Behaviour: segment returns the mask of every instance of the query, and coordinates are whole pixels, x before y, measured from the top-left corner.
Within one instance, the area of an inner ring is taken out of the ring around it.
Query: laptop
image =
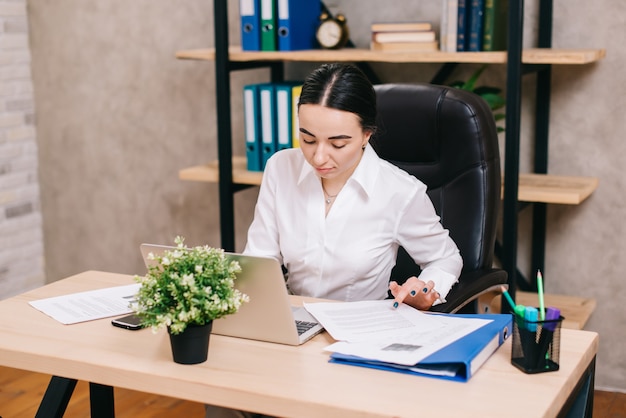
[[[239,310],[235,313],[218,319],[213,322],[212,333],[220,335],[291,345],[299,345],[307,341],[324,329],[315,318],[302,307],[291,306],[281,266],[278,261],[272,258],[246,255],[226,252],[226,257],[239,262],[242,270],[235,281],[235,287],[249,296],[250,301],[242,304]],[[155,262],[148,259],[149,252],[159,256],[166,250],[174,251],[175,247],[150,244],[141,244],[140,248],[146,267]]]

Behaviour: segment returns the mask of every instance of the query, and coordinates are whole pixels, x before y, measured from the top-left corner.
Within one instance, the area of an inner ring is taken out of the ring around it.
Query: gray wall
[[[47,281],[53,281],[91,268],[132,274],[144,272],[137,246],[142,242],[171,243],[175,235],[184,235],[190,244],[220,245],[216,185],[178,181],[177,170],[216,158],[214,74],[211,62],[175,60],[176,50],[213,46],[212,2],[204,0],[169,1],[151,0],[88,2],[77,0],[28,0],[40,167],[40,177]],[[626,129],[625,76],[626,4],[620,0],[554,1],[554,47],[606,47],[608,57],[594,66],[554,66],[550,136],[550,171],[555,174],[598,176],[601,186],[582,206],[550,206],[545,275],[547,292],[598,298],[598,307],[586,328],[601,333],[596,386],[626,392],[626,363],[621,349],[626,338],[623,274],[626,269],[626,243],[623,238],[624,196],[626,185],[621,158],[626,148],[621,137]],[[339,0],[335,2],[346,15],[358,46],[367,46],[369,22],[380,19],[425,19],[439,22],[439,1],[392,0],[379,9],[375,1]],[[376,66],[385,81],[427,81],[437,67],[433,65]],[[236,195],[237,246],[242,249],[256,196],[255,188]],[[241,84],[266,79],[263,71],[233,74],[234,138],[241,138]],[[232,44],[239,41],[238,1],[230,0]],[[528,2],[526,40],[531,42],[537,0]],[[491,84],[502,82],[504,66],[491,66],[485,78]],[[524,138],[522,167],[527,168],[532,142]],[[520,245],[520,269],[527,272],[527,246]],[[310,67],[304,64],[290,66],[290,75],[299,75]],[[452,77],[462,77],[477,67],[466,66]],[[532,127],[532,118],[525,117],[522,124],[527,133]],[[234,145],[241,154],[243,145],[238,139]],[[523,222],[519,235],[528,236]],[[523,112],[533,110],[527,100]],[[524,85],[532,87],[532,77]]]

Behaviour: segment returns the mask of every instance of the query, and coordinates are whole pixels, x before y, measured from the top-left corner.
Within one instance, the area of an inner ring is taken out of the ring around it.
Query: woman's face
[[[319,177],[330,180],[346,181],[357,166],[363,153],[363,148],[369,140],[371,133],[363,131],[358,115],[352,113],[312,104],[304,104],[299,107],[300,146],[306,160],[316,171]]]

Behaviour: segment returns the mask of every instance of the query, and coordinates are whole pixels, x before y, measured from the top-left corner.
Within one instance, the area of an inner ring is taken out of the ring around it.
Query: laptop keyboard
[[[313,327],[317,325],[317,323],[315,322],[301,321],[303,320],[295,320],[297,328],[298,334],[299,335],[301,335],[312,328]]]

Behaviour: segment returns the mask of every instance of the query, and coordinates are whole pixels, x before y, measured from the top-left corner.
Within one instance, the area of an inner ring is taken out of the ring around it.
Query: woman
[[[378,157],[368,142],[376,130],[376,96],[372,85],[356,66],[344,64],[326,64],[313,71],[304,82],[298,106],[300,148],[279,151],[268,160],[264,173],[253,220],[248,232],[248,240],[244,253],[277,258],[288,270],[287,284],[293,294],[348,301],[386,299],[388,288],[394,297],[393,307],[404,302],[418,309],[426,310],[436,303],[445,302],[445,297],[460,274],[462,262],[458,249],[442,226],[426,193],[426,186],[414,177]],[[389,280],[399,246],[403,246],[422,268],[419,278],[411,277],[401,286]],[[259,417],[255,414],[207,405],[205,417]]]
[[[385,299],[389,289],[394,297],[394,306],[404,302],[418,309],[427,310],[435,303],[445,302],[445,297],[458,278],[462,267],[462,260],[456,246],[442,226],[426,193],[426,185],[378,156],[368,142],[376,130],[376,96],[372,85],[357,67],[347,64],[325,64],[313,71],[304,82],[298,106],[300,147],[279,152],[270,158],[266,165],[253,221],[249,229],[245,253],[277,258],[288,271],[288,287],[293,294],[348,301]],[[420,277],[411,277],[401,286],[389,280],[399,246],[404,247],[422,269]]]

